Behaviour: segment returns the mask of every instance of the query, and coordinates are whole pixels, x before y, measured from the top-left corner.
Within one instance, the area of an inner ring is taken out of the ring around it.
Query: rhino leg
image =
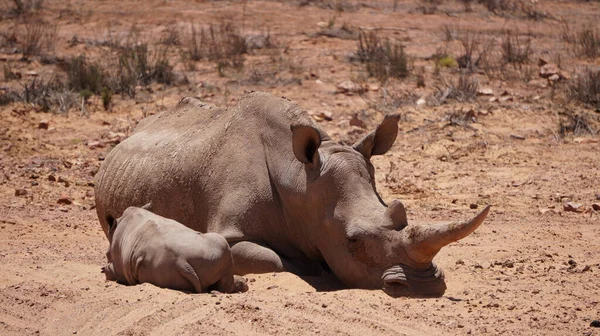
[[[194,288],[195,292],[200,293],[204,291],[201,284],[197,274],[191,265],[187,261],[183,260],[178,260],[178,262],[176,263],[179,273],[187,279]]]
[[[309,260],[295,259],[285,259],[272,250],[260,244],[248,241],[243,241],[232,244],[231,249],[234,261],[234,274],[242,275],[252,273],[290,272],[299,275],[318,275],[322,273],[322,268],[318,262]]]

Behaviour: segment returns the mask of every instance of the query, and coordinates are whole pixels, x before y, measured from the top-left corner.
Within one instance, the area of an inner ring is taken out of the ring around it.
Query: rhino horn
[[[476,230],[482,223],[488,214],[491,206],[488,206],[471,220],[460,222],[456,222],[448,224],[440,224],[425,226],[410,226],[406,228],[411,252],[411,256],[416,262],[429,263],[442,247],[459,240],[467,236]]]

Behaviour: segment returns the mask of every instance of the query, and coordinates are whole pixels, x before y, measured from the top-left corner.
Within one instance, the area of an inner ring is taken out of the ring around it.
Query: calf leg
[[[242,275],[250,273],[290,272],[299,275],[317,275],[321,273],[322,269],[318,262],[314,261],[295,259],[290,260],[282,257],[272,250],[260,244],[248,241],[242,241],[232,244],[231,249],[234,261],[234,274]]]

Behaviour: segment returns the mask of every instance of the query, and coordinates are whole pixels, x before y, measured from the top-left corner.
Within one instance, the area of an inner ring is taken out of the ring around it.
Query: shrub
[[[57,38],[58,29],[56,25],[52,25],[39,20],[32,21],[25,22],[20,38],[22,53],[27,56],[36,55],[40,55],[43,50],[52,51]]]
[[[110,88],[104,87],[101,92],[101,97],[103,105],[103,108],[107,111],[111,108],[112,104],[112,99],[113,93]]]
[[[187,50],[184,53],[184,58],[189,61],[194,61],[206,60],[211,61],[217,64],[217,69],[223,70],[226,67],[242,68],[245,61],[244,55],[247,51],[246,39],[241,35],[236,27],[231,23],[212,24],[206,28],[198,28],[194,25],[191,25],[191,32]],[[187,68],[192,68],[189,64]]]
[[[567,86],[567,91],[569,98],[574,99],[583,103],[592,105],[596,108],[600,108],[600,70],[593,70],[587,67],[583,72],[579,73],[576,77],[571,80]]]
[[[577,37],[576,41],[577,45],[577,50],[579,55],[591,58],[595,58],[600,56],[600,29],[595,27],[587,26],[577,33]]]
[[[441,67],[446,67],[450,68],[457,67],[458,65],[457,61],[451,56],[446,55],[446,56],[441,57],[437,62],[437,65]]]
[[[384,83],[389,78],[403,78],[409,75],[408,62],[408,58],[404,50],[403,46],[390,40],[382,42],[375,32],[366,32],[362,31],[359,35],[357,54],[359,61],[364,64],[369,75],[375,77]]]
[[[102,87],[106,85],[105,80],[105,71],[96,63],[91,63],[86,59],[85,55],[80,55],[69,60],[64,64],[63,69],[67,73],[68,86],[73,90],[77,91],[88,90],[95,94],[99,94]]]
[[[501,45],[502,57],[504,63],[515,64],[522,64],[526,63],[529,59],[530,55],[532,51],[531,44],[531,40],[529,37],[525,38],[525,39],[519,36],[518,32],[513,32],[510,30],[505,30],[503,33]]]

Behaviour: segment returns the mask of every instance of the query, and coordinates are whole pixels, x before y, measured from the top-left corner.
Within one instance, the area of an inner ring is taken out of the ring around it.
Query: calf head
[[[470,234],[482,223],[489,210],[489,206],[473,219],[467,222],[424,226],[408,226],[405,209],[402,203],[396,200],[386,206],[377,193],[375,187],[374,168],[370,160],[371,156],[384,154],[391,148],[398,132],[399,115],[388,115],[377,128],[351,147],[342,145],[323,138],[322,133],[311,125],[295,125],[291,127],[293,135],[293,150],[296,158],[305,165],[306,180],[295,184],[302,185],[304,220],[314,224],[311,228],[311,239],[319,252],[337,277],[349,287],[368,288],[382,288],[389,294],[395,296],[441,296],[446,288],[443,273],[432,261],[441,248]]]

